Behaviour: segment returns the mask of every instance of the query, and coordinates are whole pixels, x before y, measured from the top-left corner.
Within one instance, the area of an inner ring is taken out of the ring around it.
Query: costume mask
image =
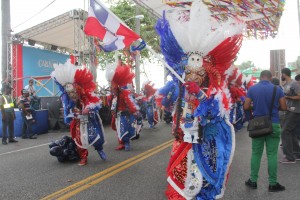
[[[74,101],[76,101],[78,98],[78,96],[74,87],[73,84],[69,83],[68,82],[65,86],[65,89],[69,97]]]
[[[203,63],[203,59],[201,55],[201,53],[195,52],[197,53],[192,52],[194,53],[190,53],[188,59],[188,66],[195,68],[199,68],[202,67]]]

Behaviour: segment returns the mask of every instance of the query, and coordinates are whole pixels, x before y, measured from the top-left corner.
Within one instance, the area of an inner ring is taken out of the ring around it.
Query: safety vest
[[[13,102],[9,103],[8,102],[6,97],[4,96],[6,95],[2,95],[3,99],[4,97],[5,104],[3,105],[4,109],[13,108],[14,108],[14,103]],[[11,100],[12,100],[12,99],[11,98]]]

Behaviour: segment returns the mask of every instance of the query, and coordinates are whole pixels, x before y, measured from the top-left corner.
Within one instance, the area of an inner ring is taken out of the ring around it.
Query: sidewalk
[[[224,200],[243,200],[241,199],[250,200],[289,200],[300,199],[300,160],[295,164],[283,164],[278,162],[278,182],[286,187],[285,191],[276,193],[272,193],[268,192],[268,184],[267,161],[265,149],[262,158],[258,182],[258,187],[256,191],[245,186],[245,181],[249,178],[250,174],[251,145],[251,138],[248,137],[248,132],[246,131],[246,127],[245,127],[236,133],[236,148],[234,157],[229,176],[229,179],[225,193]],[[278,154],[278,160],[283,157],[282,149],[279,149]]]

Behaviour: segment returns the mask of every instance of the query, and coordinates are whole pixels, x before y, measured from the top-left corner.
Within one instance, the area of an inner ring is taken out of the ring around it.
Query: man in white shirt
[[[34,83],[32,78],[31,80],[30,78],[29,83],[29,85],[27,85],[23,88],[26,89],[28,91],[30,96],[35,96],[36,95],[36,91],[34,86],[33,83]]]

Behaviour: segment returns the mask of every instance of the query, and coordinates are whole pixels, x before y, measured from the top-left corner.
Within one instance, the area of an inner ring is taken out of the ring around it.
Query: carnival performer
[[[243,126],[245,119],[245,115],[244,111],[243,106],[245,100],[246,92],[251,85],[253,85],[253,83],[251,80],[252,77],[243,75],[241,71],[236,67],[233,65],[225,72],[226,78],[226,82],[231,95],[231,101],[232,105],[230,113],[230,121],[233,125],[235,129],[235,131],[239,131]]]
[[[127,84],[128,89],[132,92],[132,95],[135,100],[136,104],[138,105],[140,109],[139,111],[139,115],[136,115],[136,120],[135,133],[135,137],[131,138],[131,140],[136,140],[140,138],[140,134],[142,130],[143,124],[143,120],[141,112],[140,114],[141,108],[138,102],[139,100],[139,95],[135,92],[135,88],[133,82]]]
[[[213,17],[202,1],[193,1],[190,10],[183,10],[175,9],[170,12],[165,12],[162,19],[157,22],[156,29],[161,39],[161,49],[166,61],[174,71],[170,71],[174,80],[178,82],[179,93],[179,97],[176,103],[172,132],[176,138],[174,142],[167,171],[168,188],[166,194],[168,199],[177,200],[189,199],[206,200],[210,200],[220,198],[223,196],[230,166],[232,161],[235,147],[235,134],[233,125],[229,122],[229,116],[231,105],[231,96],[225,78],[224,73],[232,64],[240,48],[243,36],[241,34],[245,25],[240,21],[229,19],[221,24]],[[185,82],[183,85],[180,81]]]
[[[99,110],[101,107],[101,100],[94,93],[96,86],[93,80],[93,76],[89,70],[85,68],[81,69],[81,68],[70,63],[70,59],[64,64],[54,65],[54,70],[51,75],[55,82],[59,87],[64,110],[64,115],[65,123],[70,124],[70,131],[72,139],[75,141],[80,158],[79,166],[87,165],[88,149],[90,146],[94,146],[100,157],[103,161],[107,159],[106,155],[103,150],[103,145],[105,141],[104,135],[104,131],[101,119],[99,115]]]
[[[155,126],[159,121],[159,114],[158,110],[156,106],[155,96],[156,90],[154,87],[154,83],[153,85],[150,81],[145,81],[147,82],[143,83],[143,87],[144,99],[143,97],[144,104],[146,108],[146,117],[149,124],[149,128],[154,128]]]
[[[139,107],[137,104],[132,92],[128,87],[129,82],[131,84],[135,74],[130,71],[130,66],[123,64],[120,61],[118,64],[114,64],[107,66],[106,71],[106,78],[111,84],[112,103],[111,104],[112,118],[113,116],[112,123],[112,128],[117,131],[117,135],[119,144],[115,149],[117,150],[121,150],[130,151],[130,139],[136,137],[136,133],[135,129],[136,125],[136,119],[139,115]]]
[[[175,81],[168,81],[165,86],[159,89],[157,93],[156,102],[157,106],[164,112],[164,120],[167,124],[168,123],[172,122],[172,113],[174,110],[174,105],[178,97],[179,92],[178,85]]]

